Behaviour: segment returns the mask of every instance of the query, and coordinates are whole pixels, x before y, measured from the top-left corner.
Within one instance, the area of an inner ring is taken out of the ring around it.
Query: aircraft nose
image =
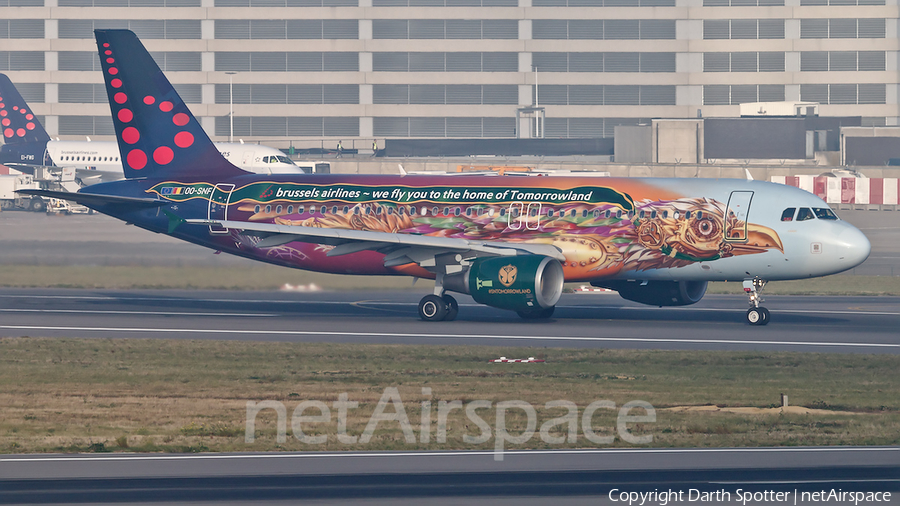
[[[839,259],[844,263],[843,267],[848,269],[856,266],[864,262],[868,257],[871,251],[871,245],[867,237],[861,231],[854,227],[849,227],[838,234],[837,240],[840,253]]]

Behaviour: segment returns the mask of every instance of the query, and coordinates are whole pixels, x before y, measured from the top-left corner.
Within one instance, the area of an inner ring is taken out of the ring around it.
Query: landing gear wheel
[[[768,324],[769,320],[769,312],[766,308],[762,307],[756,308],[751,308],[747,311],[746,316],[748,323],[752,325],[764,325]]]
[[[517,313],[521,318],[529,320],[540,319],[546,319],[550,318],[553,314],[555,310],[555,306],[550,306],[552,307],[542,309],[538,309],[525,311],[517,311]]]
[[[418,306],[418,310],[420,318],[425,321],[443,321],[448,314],[448,304],[444,299],[436,295],[431,294],[422,298]]]
[[[447,294],[445,294],[442,298],[446,304],[447,308],[447,313],[443,319],[446,321],[451,321],[455,320],[458,314],[459,308],[458,304],[455,298]]]

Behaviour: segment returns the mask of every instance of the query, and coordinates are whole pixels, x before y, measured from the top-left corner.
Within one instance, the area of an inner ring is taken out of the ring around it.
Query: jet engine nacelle
[[[525,312],[537,311],[554,307],[559,300],[563,290],[564,276],[562,267],[556,259],[540,255],[523,255],[512,257],[494,257],[475,260],[469,270],[461,275],[445,279],[445,288],[469,294],[479,303],[503,309]]]
[[[616,290],[624,299],[644,304],[659,306],[679,306],[690,305],[700,301],[705,294],[708,285],[707,281],[650,281],[645,284],[632,281],[610,281],[594,285]]]

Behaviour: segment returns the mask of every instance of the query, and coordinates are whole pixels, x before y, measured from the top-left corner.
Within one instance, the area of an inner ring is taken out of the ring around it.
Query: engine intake
[[[556,259],[540,255],[523,255],[514,257],[495,257],[476,260],[464,276],[465,289],[477,302],[497,308],[526,312],[554,307],[559,300],[563,290],[564,276],[562,267]]]
[[[650,281],[645,284],[633,281],[604,281],[591,284],[617,291],[622,298],[643,304],[659,306],[680,306],[689,305],[699,302],[705,294],[708,285],[708,281]]]

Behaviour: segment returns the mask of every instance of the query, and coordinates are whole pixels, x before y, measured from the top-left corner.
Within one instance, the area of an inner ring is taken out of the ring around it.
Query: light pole
[[[229,71],[225,73],[229,76],[229,103],[230,107],[229,111],[230,127],[230,133],[229,142],[233,144],[233,79],[233,75],[238,73],[234,71]]]

